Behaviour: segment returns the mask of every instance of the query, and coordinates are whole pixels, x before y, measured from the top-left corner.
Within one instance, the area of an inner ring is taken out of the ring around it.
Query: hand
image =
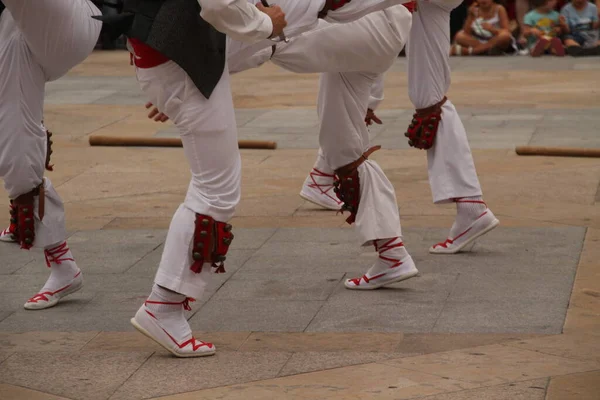
[[[374,123],[381,125],[382,124],[382,120],[377,117],[372,109],[369,108],[367,111],[366,117],[365,118],[365,122],[367,126],[371,126]]]
[[[599,29],[600,27],[600,20],[596,21],[593,24],[593,29]]]
[[[556,34],[559,35],[561,34],[562,30],[563,29],[559,26],[555,26],[553,29]]]
[[[539,38],[545,34],[539,29],[537,28],[532,28],[531,31],[532,35],[536,37],[537,38]]]
[[[260,11],[266,14],[271,18],[273,26],[273,30],[271,36],[268,38],[274,38],[280,36],[283,32],[284,28],[287,26],[287,22],[285,18],[285,14],[279,6],[274,5],[270,7],[266,7],[259,3],[256,6]]]
[[[161,122],[163,123],[169,120],[169,117],[165,115],[165,114],[161,112],[155,107],[154,108],[152,102],[147,102],[145,106],[146,109],[149,109],[153,107],[153,108],[149,113],[147,118],[152,119],[157,122]]]
[[[562,15],[560,15],[559,18],[559,23],[561,26],[565,26],[567,25],[565,17]]]
[[[490,32],[493,33],[495,29],[492,25],[486,22],[482,22],[484,23],[481,23],[481,27],[485,30]]]

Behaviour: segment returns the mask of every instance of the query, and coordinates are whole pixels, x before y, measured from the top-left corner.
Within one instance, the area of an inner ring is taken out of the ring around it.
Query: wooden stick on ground
[[[161,147],[182,147],[182,143],[180,138],[166,138],[144,137],[124,137],[102,136],[89,136],[89,144],[92,146],[126,146]],[[239,140],[238,145],[240,149],[277,149],[277,143],[270,141],[244,140]]]
[[[518,155],[526,156],[530,155],[537,156],[549,156],[572,157],[600,157],[600,149],[573,148],[557,147],[556,148],[550,147],[522,146],[517,146],[515,150]]]

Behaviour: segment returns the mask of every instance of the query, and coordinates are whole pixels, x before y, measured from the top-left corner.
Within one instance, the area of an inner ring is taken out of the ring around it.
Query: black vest
[[[138,39],[179,65],[188,75],[202,94],[208,99],[219,81],[224,71],[226,55],[226,36],[218,31],[200,17],[201,8],[197,0],[124,0],[122,12],[116,16],[94,17],[108,25],[113,36],[117,37],[123,34],[128,37]]]
[[[2,2],[1,0],[0,3],[0,15],[1,15],[5,8],[5,6]]]

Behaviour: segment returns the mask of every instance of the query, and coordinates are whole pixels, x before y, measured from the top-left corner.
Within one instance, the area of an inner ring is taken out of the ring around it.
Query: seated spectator
[[[533,4],[535,8],[526,14],[524,20],[524,34],[528,41],[528,45],[529,51],[532,57],[538,57],[546,52],[561,57],[565,55],[565,50],[559,37],[566,28],[566,22],[554,8],[556,4],[556,0],[534,0]]]
[[[569,4],[565,5],[561,11],[561,15],[566,21],[566,30],[564,38],[564,43],[568,55],[575,56],[600,55],[600,42],[599,37],[600,21],[600,17],[597,6],[585,0],[572,0]]]
[[[451,49],[451,55],[461,55],[502,54],[513,49],[514,40],[509,30],[509,19],[505,8],[501,5],[497,4],[492,0],[480,0],[469,8],[468,16],[464,24],[463,29],[456,34],[455,39],[455,43]]]
[[[524,35],[524,17],[532,8],[530,0],[505,0],[510,3],[513,3],[509,9],[514,10],[514,15],[518,24],[519,32],[517,41],[519,45],[523,48],[527,48],[527,40]],[[558,0],[554,8],[556,11],[560,11],[564,5],[568,3],[569,0]]]

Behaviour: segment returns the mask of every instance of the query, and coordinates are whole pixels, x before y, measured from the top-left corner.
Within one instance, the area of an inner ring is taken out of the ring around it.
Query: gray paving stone
[[[481,149],[501,149],[510,148],[515,146],[528,145],[535,130],[534,126],[529,128],[522,128],[493,130],[477,135],[469,133],[469,143],[472,148]]]
[[[506,273],[501,270],[491,271],[486,269],[484,273],[462,273],[457,278],[452,293],[448,296],[448,301],[470,301],[475,302],[479,300],[493,302],[496,298],[499,302],[508,299],[519,299],[523,301],[531,301],[543,304],[547,301],[558,302],[567,306],[570,296],[568,288],[572,287],[575,275],[575,267],[571,273],[534,273],[524,270],[519,273]]]
[[[289,301],[319,300],[323,301],[327,300],[333,291],[340,283],[344,275],[343,273],[330,273],[324,269],[323,274],[287,274],[284,280],[279,276],[275,276],[268,278],[257,276],[250,278],[246,276],[239,279],[233,278],[227,281],[214,297],[210,301],[241,300],[245,300],[249,301],[270,299],[280,301],[282,300]]]
[[[0,311],[0,322],[1,322],[8,317],[13,314],[13,311]]]
[[[191,329],[201,331],[234,331],[289,332],[303,332],[325,302],[319,301],[286,301],[260,300],[250,301],[224,300],[211,300],[190,320]]]
[[[281,371],[279,376],[286,376],[343,367],[353,365],[372,363],[400,356],[397,354],[386,352],[363,352],[359,351],[327,352],[312,352],[308,352],[294,353]]]
[[[79,232],[72,236],[68,242],[84,273],[105,274],[110,274],[123,272],[134,265],[137,261],[160,245],[164,240],[166,230],[142,230],[136,231],[102,230],[90,232]],[[19,273],[27,274],[35,267],[31,264],[19,271]]]
[[[577,135],[573,135],[565,134],[565,129],[547,128],[539,128],[532,137],[532,138],[529,144],[533,146],[563,147],[600,148],[600,137],[597,132],[597,128],[587,130],[577,129]]]
[[[24,251],[20,249],[18,245],[13,243],[8,243],[2,242],[0,245],[0,258],[3,262],[0,262],[0,275],[5,275],[12,274],[37,259],[43,260],[43,255],[41,251],[37,250]],[[37,266],[42,269],[41,265]]]
[[[323,228],[317,229],[295,228],[279,228],[272,236],[269,240],[269,244],[281,242],[287,242],[298,243],[302,242],[302,246],[305,246],[304,242],[314,242],[326,244],[355,242],[357,238],[354,227],[349,226],[342,228]]]
[[[431,331],[444,305],[442,302],[437,303],[433,302],[385,304],[362,304],[357,301],[350,304],[327,304],[322,308],[306,330],[308,332],[401,332],[410,333],[419,332],[423,333]]]
[[[284,109],[282,110],[272,110],[266,112],[244,125],[249,128],[258,128],[262,129],[275,128],[279,129],[298,128],[311,128],[316,129],[319,123],[316,111],[315,109]]]
[[[39,311],[30,311],[24,310],[16,312],[0,322],[0,331],[7,332],[48,331],[73,331],[77,332],[98,331],[133,331],[134,329],[129,322],[135,313],[121,311],[115,312],[111,310],[104,310],[85,312],[71,312],[60,309],[60,303],[56,308]]]
[[[0,382],[20,386],[74,399],[89,400],[106,400],[147,360],[151,353],[134,352],[130,353],[108,352],[90,352],[43,352],[17,353],[0,365]],[[40,365],[52,366],[40,373]]]
[[[289,359],[292,354],[277,352],[265,352],[261,353],[249,352],[218,352],[214,357],[188,359],[183,362],[163,352],[158,353],[153,356],[122,386],[109,399],[114,400],[126,400],[154,398],[158,396],[170,395],[174,393],[189,392],[210,388],[274,378]]]
[[[502,300],[497,299],[491,300],[451,301],[446,304],[432,332],[439,333],[526,333],[551,334],[561,334],[567,306],[563,301],[547,299],[543,301],[528,300],[516,297]]]
[[[15,353],[11,352],[0,350],[0,365],[4,362]]]

